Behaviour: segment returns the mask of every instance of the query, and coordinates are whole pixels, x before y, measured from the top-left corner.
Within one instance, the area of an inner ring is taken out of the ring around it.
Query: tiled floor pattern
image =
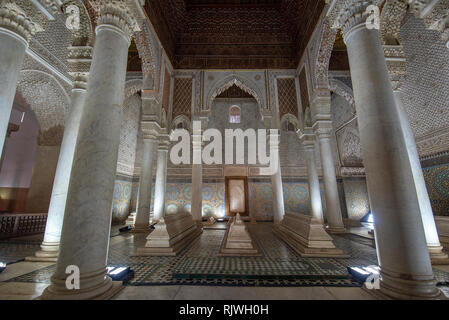
[[[11,241],[2,240],[0,243],[0,261],[8,264],[23,260],[26,256],[33,255],[36,251],[40,249],[39,243],[35,243],[27,241],[17,241],[9,240]]]
[[[127,286],[160,285],[197,285],[220,286],[319,286],[346,287],[361,286],[347,275],[346,267],[351,265],[362,266],[377,264],[376,251],[370,246],[354,241],[346,236],[334,236],[336,245],[352,256],[346,259],[320,258],[302,258],[273,234],[271,223],[259,223],[255,225],[248,225],[255,241],[262,253],[262,257],[216,257],[224,234],[224,230],[205,229],[201,237],[192,243],[177,257],[130,257],[136,248],[144,246],[146,236],[128,234],[112,237],[109,253],[109,265],[130,265],[136,276],[129,282]],[[9,280],[9,282],[48,283],[55,269],[55,264],[43,268]],[[448,281],[449,273],[435,269],[436,277],[441,281]],[[15,244],[9,247],[12,252],[14,247],[19,252],[21,247]]]

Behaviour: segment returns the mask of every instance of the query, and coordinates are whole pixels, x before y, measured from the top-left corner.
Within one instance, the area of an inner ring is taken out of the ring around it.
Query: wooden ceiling
[[[324,7],[324,0],[146,0],[145,9],[167,53],[175,68],[180,69],[253,69],[276,68],[296,68],[300,58],[309,40]]]

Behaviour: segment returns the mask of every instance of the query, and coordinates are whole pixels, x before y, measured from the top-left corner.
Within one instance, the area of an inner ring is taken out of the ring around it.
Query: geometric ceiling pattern
[[[145,9],[167,53],[175,68],[180,69],[205,69],[228,68],[236,69],[241,68],[249,69],[266,68],[296,68],[300,58],[309,40],[324,6],[324,0],[152,0],[145,1]]]

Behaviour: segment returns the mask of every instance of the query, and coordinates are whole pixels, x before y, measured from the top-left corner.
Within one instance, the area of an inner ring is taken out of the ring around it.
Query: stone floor
[[[303,258],[297,254],[275,236],[271,231],[272,223],[260,223],[249,226],[251,234],[263,254],[262,257],[216,257],[225,231],[221,228],[205,229],[200,238],[192,243],[178,257],[130,257],[136,248],[145,245],[145,235],[120,234],[117,227],[113,228],[108,260],[110,265],[129,265],[136,274],[115,299],[310,299],[370,299],[374,298],[347,274],[346,266],[366,266],[376,264],[376,253],[369,239],[352,234],[333,237],[337,246],[350,255],[348,259],[318,258]],[[54,263],[35,263],[20,261],[9,265],[5,271],[0,274],[0,299],[32,299],[38,297],[49,282],[55,267]],[[30,237],[0,241],[0,257],[10,262],[22,259],[39,248],[42,234]],[[449,266],[435,267],[435,274],[441,285],[447,285],[449,281]],[[447,287],[441,288],[449,295]]]

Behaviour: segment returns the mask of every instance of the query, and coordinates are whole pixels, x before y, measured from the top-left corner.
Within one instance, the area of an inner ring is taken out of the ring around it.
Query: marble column
[[[34,257],[27,258],[27,260],[34,261],[56,261],[58,255],[60,239],[69,185],[72,166],[80,124],[81,116],[83,112],[87,90],[88,72],[90,65],[92,47],[69,47],[72,54],[72,58],[69,62],[69,66],[76,64],[78,69],[82,65],[85,72],[70,72],[74,78],[71,96],[71,106],[65,123],[64,134],[60,150],[53,186],[48,213],[47,221],[43,241],[41,245],[41,250],[36,252]]]
[[[422,219],[427,245],[432,263],[439,264],[445,264],[449,263],[448,255],[443,252],[443,247],[441,246],[432,208],[427,189],[413,132],[402,102],[402,93],[401,88],[405,77],[406,69],[406,59],[401,45],[384,45],[384,51],[391,82],[393,88],[394,96],[400,120],[400,125],[407,147],[407,151],[412,171]]]
[[[120,284],[111,281],[106,268],[109,244],[111,219],[111,208],[117,163],[123,103],[128,51],[131,36],[137,24],[130,10],[123,10],[123,3],[114,1],[101,1],[97,4],[99,13],[94,47],[84,111],[81,117],[80,126],[67,198],[60,244],[60,250],[55,272],[51,278],[51,285],[44,290],[41,299],[107,299],[116,293]],[[66,273],[69,266],[76,266],[79,270],[80,288],[75,290],[67,288],[66,281],[70,273]]]
[[[417,150],[413,132],[410,126],[408,118],[403,108],[400,91],[396,91],[394,93],[402,130],[403,132],[412,172],[414,179],[415,187],[422,219],[427,245],[430,256],[432,262],[437,263],[448,263],[448,255],[443,252],[443,248],[440,243],[439,237],[428,193],[420,161],[419,155]]]
[[[192,137],[193,153],[192,176],[192,192],[191,213],[194,220],[201,229],[202,227],[202,165],[201,152],[202,148],[202,144],[201,127],[197,128],[194,123]]]
[[[270,144],[270,153],[277,153],[279,160],[277,164],[277,170],[275,174],[271,176],[272,189],[273,197],[273,218],[275,225],[281,222],[285,214],[283,189],[281,167],[280,162],[279,152],[279,130],[276,130],[278,133],[276,133],[277,137],[274,139],[278,142],[275,146]],[[269,135],[274,134],[273,132]]]
[[[160,141],[159,142],[157,154],[157,160],[156,183],[155,188],[154,211],[154,219],[158,220],[162,219],[165,215],[165,202],[166,192],[167,170],[167,160],[169,144],[168,135],[164,134],[159,137]]]
[[[156,151],[157,140],[156,136],[144,135],[144,140],[143,159],[139,184],[135,222],[133,227],[132,232],[139,233],[148,233],[149,231],[150,209],[152,193],[153,168],[154,158]]]
[[[372,1],[345,1],[340,3],[340,8],[334,6],[333,10],[340,10],[336,13],[337,23],[333,23],[334,27],[342,27],[348,53],[362,149],[371,208],[375,222],[375,234],[380,271],[380,293],[395,298],[413,299],[436,298],[442,296],[436,284],[427,247],[426,239],[411,164],[408,158],[407,144],[401,126],[401,118],[397,107],[390,80],[378,29],[366,27],[367,15],[365,11],[368,4],[376,4]]]
[[[319,140],[320,151],[322,171],[323,175],[326,204],[326,217],[328,226],[327,231],[331,233],[342,233],[346,232],[343,221],[336,177],[336,173],[331,143],[332,122],[320,120],[314,123],[313,128]],[[325,97],[320,99],[319,97],[320,103],[330,104],[330,97]]]
[[[30,39],[35,30],[35,27],[27,15],[17,5],[10,3],[8,8],[3,2],[0,6],[0,99],[0,152],[2,152],[6,137],[11,112],[16,90],[17,83],[19,75],[28,45]]]
[[[315,152],[315,136],[312,128],[305,127],[304,132],[300,135],[300,139],[303,145],[307,164],[308,182],[309,191],[312,214],[313,217],[322,223],[324,223],[322,203],[320,191],[320,187],[317,169],[316,165]]]

